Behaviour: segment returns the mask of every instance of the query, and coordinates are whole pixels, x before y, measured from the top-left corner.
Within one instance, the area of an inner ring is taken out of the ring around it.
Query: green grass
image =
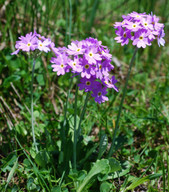
[[[169,54],[169,37],[168,33],[169,27],[169,4],[167,0],[161,1],[154,0],[150,1],[144,0],[121,0],[117,1],[89,0],[84,1],[76,0],[62,1],[52,0],[30,1],[24,0],[6,1],[2,0],[0,3],[3,7],[0,19],[1,42],[0,49],[0,143],[0,176],[0,191],[50,191],[54,192],[79,190],[92,192],[99,191],[103,192],[114,191],[146,191],[150,192],[169,191],[169,160],[168,156],[169,148],[169,64],[168,58]],[[120,67],[112,62],[115,67],[114,72],[118,80],[117,87],[121,90],[117,93],[110,89],[108,95],[109,101],[100,105],[96,104],[90,96],[86,108],[86,112],[81,125],[81,131],[82,135],[77,142],[76,170],[72,168],[73,164],[73,127],[78,125],[83,106],[85,102],[86,94],[82,91],[78,91],[76,117],[74,117],[74,106],[76,87],[76,79],[70,80],[70,74],[58,77],[52,70],[50,60],[52,53],[44,55],[36,60],[34,86],[34,103],[35,131],[39,152],[38,154],[32,145],[31,117],[30,112],[31,105],[30,90],[31,83],[32,61],[26,54],[20,54],[16,57],[9,54],[14,51],[15,42],[20,35],[24,35],[35,28],[42,35],[51,37],[57,46],[66,46],[73,40],[81,40],[89,36],[98,38],[110,49],[110,53],[120,62]],[[132,70],[119,124],[118,136],[115,141],[115,151],[112,159],[106,159],[112,139],[119,106],[130,60],[135,49],[131,44],[123,47],[115,42],[114,37],[113,23],[121,20],[121,16],[133,11],[150,13],[151,11],[160,17],[160,22],[165,23],[166,43],[165,47],[159,47],[155,41],[152,46],[145,49],[139,49]],[[67,112],[65,117],[65,105],[67,101]],[[121,165],[121,170],[117,168]]]

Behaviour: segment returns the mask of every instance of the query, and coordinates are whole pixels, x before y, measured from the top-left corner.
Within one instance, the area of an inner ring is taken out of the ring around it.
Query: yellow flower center
[[[101,96],[101,92],[98,92],[98,96]]]
[[[75,63],[74,61],[73,66],[76,66],[76,62]]]
[[[94,55],[91,53],[89,53],[89,56],[92,57]]]
[[[143,40],[143,36],[140,36],[139,39],[142,40]]]
[[[137,25],[135,24],[133,24],[133,28],[136,28]]]
[[[88,69],[89,67],[88,63],[87,65],[86,63],[85,68]]]
[[[103,66],[99,65],[99,69],[102,69],[102,67]]]
[[[125,39],[127,35],[126,34],[125,32],[123,35],[123,36]]]
[[[77,51],[78,52],[82,49],[78,48]]]
[[[31,43],[28,43],[27,46],[31,46]]]
[[[62,68],[65,66],[62,64],[59,66]]]
[[[92,82],[88,81],[86,83],[87,86],[91,85],[91,83]]]
[[[144,23],[144,26],[147,26],[148,24],[149,23]]]
[[[38,45],[42,47],[44,45],[40,44]]]

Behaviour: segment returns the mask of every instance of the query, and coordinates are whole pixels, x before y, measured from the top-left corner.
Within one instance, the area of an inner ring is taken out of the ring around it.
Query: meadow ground
[[[0,36],[1,40],[0,49],[0,144],[0,191],[14,192],[35,191],[67,192],[72,191],[106,192],[113,191],[132,191],[165,192],[169,191],[169,100],[169,0],[120,0],[116,1],[108,0],[67,0],[63,1],[57,0],[0,0]],[[22,51],[17,55],[10,55],[15,49],[15,43],[20,35],[24,35],[35,30],[46,37],[50,37],[57,47],[67,46],[74,40],[81,40],[91,37],[96,38],[109,48],[112,58],[111,64],[115,67],[111,73],[116,77],[119,93],[109,88],[107,96],[110,100],[99,105],[89,93],[88,102],[85,101],[87,93],[76,90],[77,78],[71,78],[71,73],[59,76],[52,69],[50,60],[54,53],[44,53],[36,59],[33,87],[34,110],[33,114],[35,119],[34,130],[32,134],[31,102],[32,62],[31,56]],[[152,12],[159,17],[159,22],[164,24],[165,38],[165,46],[159,47],[156,40],[144,49],[139,48],[135,58],[128,83],[127,90],[118,126],[116,130],[117,117],[130,62],[135,49],[131,42],[127,45],[122,46],[115,41],[116,34],[113,24],[122,21],[122,16],[134,11],[141,13],[145,12],[148,14]],[[115,129],[116,135],[112,154],[108,156]],[[79,137],[75,138],[77,124],[81,126],[81,133]],[[34,144],[32,136],[36,138],[38,152]]]

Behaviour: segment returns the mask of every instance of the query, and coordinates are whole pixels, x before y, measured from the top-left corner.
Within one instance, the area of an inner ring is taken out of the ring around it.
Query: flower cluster
[[[165,36],[164,29],[164,24],[158,22],[159,20],[159,18],[152,14],[152,13],[148,15],[146,13],[142,13],[132,12],[126,16],[124,15],[122,16],[123,20],[122,22],[116,22],[113,26],[117,29],[116,32],[117,37],[115,39],[119,44],[120,42],[122,46],[129,43],[129,39],[133,40],[132,41],[132,44],[137,46],[139,49],[140,47],[144,48],[148,45],[149,47],[154,39],[158,39],[157,40],[159,47],[160,45],[164,46],[165,42],[166,41],[162,38]]]
[[[117,82],[113,75],[110,79],[109,72],[115,68],[111,64],[111,55],[107,47],[102,45],[102,42],[90,37],[85,40],[79,41],[73,41],[68,47],[58,48],[54,48],[54,52],[56,56],[51,59],[52,67],[54,72],[57,72],[57,75],[63,75],[70,71],[74,74],[80,75],[81,79],[78,85],[80,90],[85,90],[85,92],[92,91],[92,97],[94,97],[96,102],[99,104],[108,100],[108,97],[104,96],[107,94],[107,88],[112,88],[118,91],[117,87],[114,84]]]
[[[46,37],[42,36],[35,31],[33,32],[35,33],[29,32],[31,33],[26,34],[26,36],[23,36],[19,37],[19,41],[16,41],[15,49],[16,48],[17,50],[16,51],[12,53],[12,55],[16,55],[21,50],[25,52],[29,52],[37,50],[46,52],[46,53],[52,49],[54,48],[54,43],[48,38],[44,38]]]

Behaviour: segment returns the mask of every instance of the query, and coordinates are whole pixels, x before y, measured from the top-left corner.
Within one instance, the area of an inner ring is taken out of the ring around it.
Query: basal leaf
[[[121,170],[121,167],[120,162],[113,158],[109,158],[109,164],[111,168],[111,171],[109,172],[113,172]]]
[[[94,176],[100,173],[105,174],[108,172],[109,172],[110,168],[109,161],[110,160],[104,159],[100,160],[97,160],[96,163],[95,162],[92,168],[87,175],[83,181],[79,186],[77,190],[77,192],[79,192],[83,191],[86,186],[87,188],[87,184],[92,180]]]
[[[107,148],[108,143],[108,139],[106,134],[105,134],[103,135],[102,135],[99,146],[99,150],[98,159],[100,159],[106,150]]]

